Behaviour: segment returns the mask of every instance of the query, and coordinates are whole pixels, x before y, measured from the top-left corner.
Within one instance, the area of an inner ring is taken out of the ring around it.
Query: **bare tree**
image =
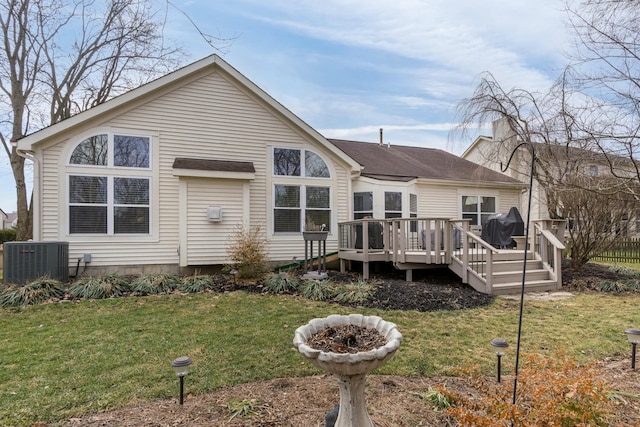
[[[593,190],[587,188],[609,187],[613,185],[602,181],[616,180],[612,176],[602,177],[574,176],[567,179],[563,185],[551,189],[561,207],[562,212],[569,222],[568,230],[570,243],[569,251],[572,267],[577,268],[585,264],[592,258],[608,250],[616,244],[619,239],[627,237],[630,215],[636,205],[636,201],[625,192],[610,193]]]
[[[164,4],[147,0],[0,0],[0,29],[2,36],[0,67],[0,140],[10,160],[16,187],[18,221],[17,238],[24,241],[32,235],[31,207],[28,202],[25,178],[25,158],[20,156],[12,142],[35,130],[60,121],[174,69],[186,61],[186,55],[177,45],[164,43],[163,32],[169,6],[174,7],[168,0]],[[212,46],[216,39],[205,34],[198,28],[201,35]],[[218,39],[226,44],[230,40]]]
[[[640,166],[637,160],[640,152],[640,9],[635,1],[621,0],[582,0],[578,2],[566,2],[565,10],[569,29],[575,35],[575,48],[564,71],[555,84],[546,93],[532,93],[518,87],[505,92],[489,72],[483,75],[472,97],[461,101],[459,109],[463,129],[471,125],[484,125],[500,118],[509,131],[505,139],[495,138],[486,155],[492,158],[505,158],[518,141],[529,141],[536,144],[538,157],[535,172],[537,183],[544,188],[545,201],[551,217],[586,213],[586,207],[579,208],[574,201],[586,202],[586,198],[601,206],[609,206],[611,211],[590,209],[592,223],[608,223],[615,220],[617,206],[627,215],[640,198]],[[591,229],[589,238],[574,233],[576,250],[591,256],[596,250],[591,245],[606,236],[603,227],[587,227],[583,217],[580,232]],[[589,179],[589,165],[604,164],[608,166],[609,179]],[[526,171],[524,157],[516,166]],[[576,259],[586,260],[579,254]]]
[[[625,179],[631,178],[640,182],[640,169],[637,162],[640,148],[640,79],[640,9],[636,1],[620,0],[584,0],[578,3],[566,1],[566,10],[569,27],[575,36],[575,48],[570,55],[572,74],[572,85],[584,95],[583,104],[574,104],[572,109],[582,117],[577,124],[582,132],[593,141],[593,148],[601,152],[610,162],[612,175]],[[617,168],[617,160],[621,157],[629,159],[627,167],[623,169]]]
[[[537,159],[534,170],[535,184],[542,188],[542,203],[547,207],[549,218],[569,218],[577,225],[570,230],[572,263],[576,266],[581,265],[597,254],[610,248],[613,242],[615,224],[621,224],[633,211],[638,194],[638,183],[633,177],[634,166],[630,159],[610,152],[606,155],[596,150],[599,146],[591,134],[585,133],[582,127],[586,110],[572,108],[571,100],[577,93],[568,90],[567,71],[547,93],[537,94],[521,89],[504,90],[490,73],[485,73],[471,98],[462,100],[458,106],[462,131],[472,126],[484,126],[492,121],[498,120],[503,130],[497,133],[483,154],[486,161],[500,162],[507,159],[516,145],[524,141],[534,143]],[[515,172],[514,176],[526,182],[530,168],[530,156],[525,152],[517,154],[512,162]],[[612,172],[605,177],[595,175],[589,167],[606,163]]]

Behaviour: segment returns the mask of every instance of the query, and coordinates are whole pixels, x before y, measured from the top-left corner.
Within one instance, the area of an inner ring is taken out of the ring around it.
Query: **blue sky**
[[[460,99],[471,96],[481,73],[489,70],[505,88],[519,87],[532,91],[547,90],[566,62],[563,52],[567,50],[569,38],[562,21],[563,0],[456,0],[260,0],[170,0],[173,4],[191,17],[204,32],[226,38],[234,38],[233,43],[225,49],[224,59],[303,120],[327,137],[377,142],[380,128],[384,128],[385,141],[400,145],[413,145],[444,149],[459,155],[473,141],[450,137],[450,131],[456,124],[455,108]],[[215,52],[199,36],[195,28],[178,10],[170,7],[166,36],[181,42],[194,61]],[[8,185],[0,185],[0,208],[9,212],[15,209],[14,185],[6,157],[3,152],[0,163],[0,179]]]

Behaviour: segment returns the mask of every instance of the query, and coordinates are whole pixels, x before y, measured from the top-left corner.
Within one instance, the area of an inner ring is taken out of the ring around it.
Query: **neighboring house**
[[[8,229],[15,228],[17,225],[17,213],[15,212],[10,213],[6,213],[2,210],[0,208],[0,229]]]
[[[6,218],[4,224],[4,228],[7,229],[16,228],[17,224],[18,216],[16,212],[13,212],[6,214]]]
[[[1,208],[0,211],[0,229],[4,229],[8,227],[6,225],[8,216],[7,215]]]
[[[215,54],[79,114],[18,140],[18,151],[34,160],[34,241],[69,241],[69,263],[90,258],[89,269],[96,273],[107,271],[132,272],[172,271],[226,263],[228,239],[238,227],[263,227],[267,240],[270,260],[283,263],[305,254],[301,231],[324,224],[329,231],[327,252],[337,251],[338,223],[361,217],[427,216],[466,217],[479,222],[482,215],[506,211],[517,203],[523,185],[518,181],[486,169],[439,150],[330,140],[325,138]]]
[[[546,164],[556,168],[551,172],[560,176],[573,174],[577,172],[585,176],[604,177],[611,174],[611,167],[618,176],[624,176],[629,174],[633,177],[635,173],[635,165],[627,158],[619,156],[611,156],[607,159],[600,153],[575,147],[569,147],[562,145],[551,145],[539,143],[532,143],[538,157],[542,156],[547,159]],[[493,123],[492,136],[479,136],[460,157],[496,171],[501,171],[502,165],[506,164],[513,149],[521,142],[511,130],[505,120],[498,120]],[[531,157],[530,150],[524,147],[516,151],[510,166],[504,173],[522,182],[528,182],[530,173]],[[531,219],[549,219],[550,215],[544,189],[534,177],[533,183],[531,211]],[[626,234],[640,236],[640,207],[630,210],[625,223],[616,227]],[[522,199],[520,206],[526,207],[527,203]],[[527,198],[527,193],[522,195]],[[526,210],[521,213],[525,215]]]

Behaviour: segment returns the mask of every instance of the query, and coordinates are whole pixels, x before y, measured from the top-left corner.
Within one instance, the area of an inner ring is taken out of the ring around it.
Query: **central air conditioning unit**
[[[64,282],[68,281],[69,275],[68,256],[68,242],[5,242],[3,246],[4,252],[3,262],[4,262],[3,280],[5,284],[13,284],[22,285],[32,280],[45,276]]]

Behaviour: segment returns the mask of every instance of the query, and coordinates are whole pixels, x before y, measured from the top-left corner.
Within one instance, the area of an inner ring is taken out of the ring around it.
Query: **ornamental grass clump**
[[[636,279],[625,279],[617,281],[603,281],[598,284],[598,289],[602,292],[611,292],[615,293],[628,292],[634,292],[640,290],[640,281]]]
[[[617,274],[623,274],[632,277],[640,278],[640,271],[632,268],[621,266],[614,265],[616,266],[611,266],[609,267],[609,271],[610,271]]]
[[[268,292],[276,294],[288,294],[296,292],[298,290],[301,283],[300,279],[291,273],[280,272],[282,273],[272,273],[267,276],[264,281],[264,287]]]
[[[194,274],[194,275],[183,277],[181,281],[178,285],[178,290],[182,292],[189,293],[197,293],[206,291],[211,289],[215,286],[215,281],[213,277],[208,275],[200,275]]]
[[[225,403],[224,406],[227,409],[230,416],[229,421],[230,421],[237,417],[243,418],[244,417],[250,417],[258,414],[259,411],[265,410],[269,408],[267,404],[263,403],[260,399],[244,399],[242,400],[231,400]]]
[[[127,277],[112,273],[107,275],[96,277],[89,276],[80,278],[70,286],[69,293],[72,298],[91,299],[102,299],[119,297],[123,296],[130,291],[130,282]]]
[[[560,352],[552,357],[543,356],[538,354],[524,355],[524,366],[519,372],[516,404],[512,406],[512,397],[513,383],[509,381],[498,383],[476,372],[471,374],[471,381],[484,397],[475,400],[461,395],[454,395],[455,405],[445,411],[463,426],[490,427],[515,425],[521,427],[552,426],[606,426],[615,425],[615,405],[609,397],[611,390],[600,378],[600,372],[592,366],[578,366],[574,358]]]
[[[173,292],[178,286],[180,280],[176,275],[165,273],[159,273],[155,274],[148,274],[141,276],[133,281],[131,284],[131,291],[145,295],[149,295],[169,293]]]
[[[328,280],[321,280],[307,279],[299,286],[299,291],[302,296],[313,301],[328,301],[335,297],[335,287],[334,283]]]
[[[373,285],[364,280],[357,280],[359,281],[336,286],[335,291],[334,301],[341,303],[361,303],[367,301],[373,295],[374,289]]]
[[[445,410],[453,406],[456,402],[455,395],[443,388],[439,387],[433,387],[424,392],[417,392],[411,393],[427,401],[432,405],[438,410]]]
[[[62,299],[65,295],[64,285],[58,280],[52,279],[47,276],[44,276],[29,282],[23,286],[13,285],[9,285],[0,292],[0,306],[5,307],[12,307],[33,305],[45,302],[52,299]]]

